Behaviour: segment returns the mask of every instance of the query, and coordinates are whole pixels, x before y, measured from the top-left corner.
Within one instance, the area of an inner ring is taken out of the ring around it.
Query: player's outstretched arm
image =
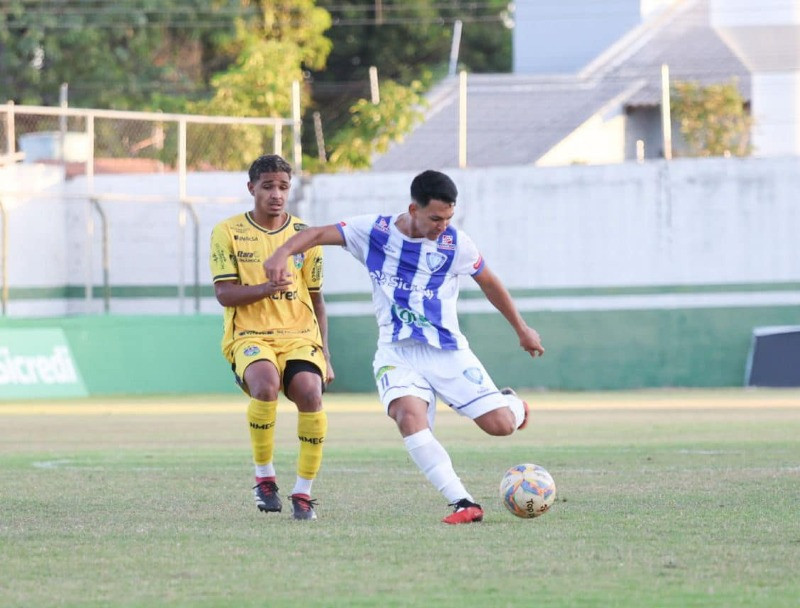
[[[238,280],[220,281],[214,283],[215,295],[219,303],[224,306],[231,307],[248,305],[263,299],[281,291],[288,289],[291,285],[291,281],[287,279],[273,281],[270,280],[264,283],[253,285],[241,285]]]
[[[545,350],[542,345],[538,332],[534,329],[529,327],[519,313],[508,291],[499,279],[485,264],[483,268],[477,275],[472,276],[486,296],[489,301],[506,319],[518,335],[520,346],[533,357],[544,355]]]
[[[275,251],[272,256],[265,261],[263,265],[267,278],[271,281],[279,280],[291,275],[287,265],[288,258],[292,255],[303,252],[317,245],[345,245],[345,240],[336,224],[319,227],[310,227],[294,235]]]

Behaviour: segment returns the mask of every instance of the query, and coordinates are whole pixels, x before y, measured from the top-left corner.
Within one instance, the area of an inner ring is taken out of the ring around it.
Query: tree
[[[727,83],[704,86],[694,81],[677,81],[672,84],[671,111],[679,122],[681,133],[686,140],[691,156],[718,156],[729,154],[736,156],[747,156],[752,152],[749,136],[753,118],[746,112],[746,105],[738,89],[736,80]]]
[[[212,77],[211,83],[214,93],[210,99],[189,104],[188,108],[192,113],[249,117],[271,117],[282,118],[292,114],[292,82],[304,82],[304,68],[323,68],[332,44],[323,34],[330,25],[330,17],[326,10],[315,7],[313,0],[260,0],[257,15],[247,20],[241,19],[237,22],[236,35],[232,45],[238,51],[234,65]],[[261,128],[249,126],[223,127],[208,126],[195,129],[193,136],[195,140],[212,139],[218,144],[213,148],[206,146],[190,146],[201,154],[224,150],[224,157],[202,158],[196,155],[188,161],[197,165],[204,161],[216,167],[238,169],[272,146],[272,135]]]
[[[350,108],[358,99],[367,95],[369,88],[368,68],[375,65],[382,80],[387,79],[406,86],[420,80],[426,87],[434,80],[446,75],[449,61],[454,21],[460,18],[463,22],[459,66],[473,72],[508,72],[511,66],[511,31],[506,27],[508,0],[496,0],[477,3],[456,0],[452,2],[384,0],[379,4],[360,0],[318,0],[317,4],[328,9],[334,19],[328,35],[334,44],[325,69],[311,71],[314,110],[319,110],[327,130],[336,131],[346,126],[351,116]]]
[[[329,168],[338,169],[364,169],[369,168],[373,154],[386,152],[392,142],[399,141],[421,120],[424,100],[421,96],[422,81],[414,81],[407,87],[392,81],[387,81],[381,84],[380,103],[374,104],[368,99],[360,99],[350,108],[351,124],[337,133],[332,142],[333,151],[329,159]]]
[[[154,106],[163,91],[171,95],[196,96],[205,92],[209,75],[222,63],[227,64],[231,59],[223,50],[227,41],[234,33],[234,18],[245,10],[235,0],[141,0],[116,4],[108,2],[86,3],[67,0],[4,0],[3,10],[0,14],[0,97],[20,103],[54,105],[58,104],[60,83],[69,83],[70,105],[118,109],[143,109]]]

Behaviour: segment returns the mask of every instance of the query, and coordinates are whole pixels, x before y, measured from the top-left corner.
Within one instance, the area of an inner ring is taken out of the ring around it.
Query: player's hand
[[[325,354],[327,373],[326,371],[326,375],[325,382],[326,386],[332,383],[335,378],[335,374],[329,356]]]
[[[538,333],[534,328],[526,327],[524,331],[520,335],[520,346],[533,357],[542,356],[545,352],[545,350],[541,343],[540,337]]]
[[[265,295],[268,296],[284,291],[290,288],[292,284],[291,276],[287,277],[284,277],[275,281],[269,280],[264,284],[265,288]]]
[[[287,265],[287,257],[279,254],[274,254],[263,263],[264,272],[267,278],[270,282],[281,282],[289,279],[290,274]]]

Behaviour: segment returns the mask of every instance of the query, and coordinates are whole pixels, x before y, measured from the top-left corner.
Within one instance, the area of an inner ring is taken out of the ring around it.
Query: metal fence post
[[[109,240],[109,234],[107,217],[102,208],[99,202],[95,197],[90,199],[92,205],[97,211],[101,220],[102,242],[102,257],[103,279],[103,290],[104,312],[109,314],[110,310],[110,300],[111,296],[110,289],[110,263]]]
[[[199,258],[199,217],[193,204],[188,201],[183,201],[181,204],[188,214],[192,221],[192,239],[193,251],[192,255],[193,265],[193,280],[194,288],[193,292],[194,302],[194,309],[195,313],[200,313],[200,281]]]
[[[15,136],[15,123],[14,102],[13,100],[9,100],[6,106],[7,110],[6,115],[6,152],[11,160],[14,156],[16,151]]]
[[[292,82],[292,109],[293,131],[293,169],[299,173],[302,171],[302,154],[301,133],[302,121],[301,123],[300,86],[298,81]]]
[[[462,70],[459,75],[459,116],[458,139],[458,164],[459,168],[465,168],[467,165],[467,72]]]
[[[0,274],[2,275],[0,278],[1,286],[0,299],[2,302],[2,315],[6,317],[9,296],[8,292],[7,269],[8,243],[7,214],[1,197],[0,199],[0,217],[2,244],[0,244]]]

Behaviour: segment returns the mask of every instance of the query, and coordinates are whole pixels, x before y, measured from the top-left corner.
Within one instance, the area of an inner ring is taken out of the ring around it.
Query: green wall
[[[498,386],[560,390],[620,389],[652,387],[710,387],[741,386],[754,326],[797,324],[800,311],[794,306],[755,308],[720,308],[526,313],[527,322],[540,332],[547,354],[536,361],[520,350],[514,333],[499,314],[469,314],[461,316],[462,328]],[[110,316],[0,320],[0,328],[62,328],[89,395],[238,392],[228,365],[220,353],[221,317],[214,315],[178,316]],[[377,332],[373,317],[330,317],[329,328],[336,380],[330,391],[374,392],[371,367]]]
[[[62,328],[89,395],[232,392],[237,391],[229,365],[220,353],[221,317],[210,315],[194,316],[90,316],[0,321],[0,328],[29,328],[57,327]]]
[[[499,386],[561,390],[601,390],[659,387],[713,387],[742,386],[754,326],[798,324],[800,312],[796,306],[759,308],[718,308],[524,313],[525,320],[540,333],[547,354],[534,360],[519,348],[517,337],[499,314],[478,314],[460,315],[462,331],[467,335],[471,346]],[[330,331],[338,388],[357,391],[375,390],[371,374],[371,361],[377,334],[373,317],[331,318]]]

